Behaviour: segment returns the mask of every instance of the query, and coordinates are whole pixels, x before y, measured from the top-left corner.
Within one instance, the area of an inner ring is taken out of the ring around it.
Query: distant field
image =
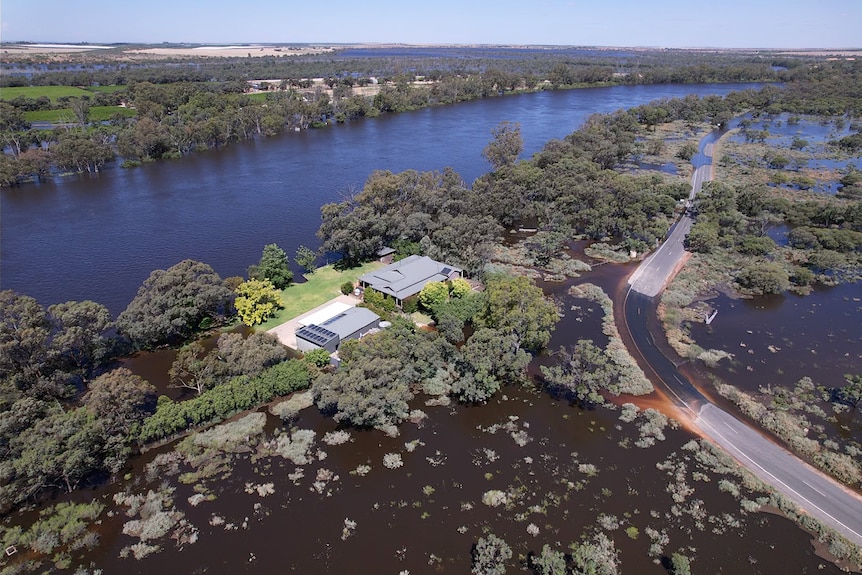
[[[24,113],[25,119],[29,122],[38,122],[65,123],[74,122],[75,116],[71,109],[66,109],[32,111]],[[133,117],[135,114],[135,110],[127,108],[115,106],[91,106],[89,114],[90,121],[97,122],[109,120],[113,114],[119,113],[126,117]]]
[[[31,86],[29,87],[10,87],[0,89],[0,99],[5,100],[11,100],[19,96],[23,96],[27,98],[35,99],[45,95],[52,101],[62,97],[75,97],[92,96],[92,92],[103,92],[108,93],[118,91],[126,88],[126,86],[102,86],[85,89],[72,86]]]

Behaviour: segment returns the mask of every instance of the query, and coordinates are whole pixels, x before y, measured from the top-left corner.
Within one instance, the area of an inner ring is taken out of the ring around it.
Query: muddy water
[[[668,432],[668,440],[646,450],[618,445],[632,439],[633,428],[616,420],[617,414],[604,410],[584,412],[533,391],[511,388],[486,407],[425,408],[429,415],[426,425],[404,424],[400,438],[389,438],[376,431],[353,433],[354,441],[343,446],[321,446],[327,457],[307,466],[298,486],[285,477],[295,468],[276,457],[252,463],[242,457],[228,480],[209,482],[220,496],[193,509],[183,500],[194,492],[188,487],[180,487],[176,502],[200,531],[200,541],[178,552],[168,540],[162,553],[138,561],[117,559],[120,548],[132,540],[118,534],[95,563],[111,573],[403,573],[467,573],[471,544],[488,530],[510,543],[516,559],[541,550],[543,543],[562,548],[595,528],[599,514],[615,515],[622,526],[606,533],[616,541],[625,573],[666,573],[648,557],[649,540],[644,531],[649,526],[668,529],[667,554],[684,548],[702,573],[838,573],[815,556],[805,534],[785,519],[764,514],[743,517],[740,527],[720,527],[723,512],[740,516],[738,504],[729,494],[719,492],[715,483],[692,480],[693,463],[688,462],[688,482],[707,511],[700,530],[687,515],[677,519],[671,511],[672,500],[664,488],[670,478],[655,467],[690,438],[685,432]],[[508,508],[484,506],[480,498],[489,489],[518,490],[521,494]],[[339,477],[322,495],[308,489],[320,467],[331,470]],[[296,424],[322,433],[336,426],[309,409]],[[245,482],[274,482],[276,493],[263,498],[245,493]],[[491,434],[489,427],[509,422],[514,430],[527,432],[530,441],[521,448],[503,428]],[[384,453],[401,453],[405,466],[392,470],[381,466]],[[238,527],[234,530],[208,524],[214,513]],[[344,519],[357,521],[355,534],[342,541]],[[366,477],[351,476],[349,471],[364,463],[373,468]],[[597,475],[591,478],[578,469],[581,462],[596,465]],[[412,454],[404,448],[406,441],[422,441]],[[638,527],[637,539],[627,536],[625,527]],[[525,531],[530,522],[540,529],[535,537]]]
[[[732,362],[722,361],[714,372],[741,389],[755,391],[762,386],[792,386],[803,377],[811,377],[816,383],[830,387],[843,385],[845,374],[862,372],[862,287],[858,284],[845,284],[834,287],[818,289],[806,296],[792,295],[760,297],[752,299],[731,299],[723,295],[709,302],[720,312],[711,325],[697,324],[692,326],[691,333],[696,342],[704,348],[724,350],[734,355]]]
[[[195,489],[170,478],[177,487],[175,504],[200,531],[198,542],[179,549],[171,539],[157,541],[163,551],[141,560],[119,558],[120,550],[137,541],[121,533],[125,517],[117,514],[100,525],[102,546],[84,559],[107,573],[468,573],[472,543],[489,531],[509,542],[514,553],[509,572],[522,570],[526,557],[547,543],[562,550],[588,533],[603,529],[617,544],[624,573],[667,573],[660,560],[679,550],[691,557],[697,573],[838,573],[838,569],[815,556],[809,536],[788,520],[768,514],[743,515],[736,498],[718,488],[718,475],[692,476],[700,468],[681,447],[693,437],[688,431],[665,429],[666,439],[647,449],[635,447],[637,426],[619,421],[619,412],[602,409],[584,411],[530,388],[509,388],[484,407],[418,407],[429,413],[423,425],[403,423],[399,438],[390,438],[377,431],[351,431],[352,442],[339,446],[316,445],[321,451],[295,484],[287,476],[297,467],[278,456],[252,460],[248,453],[238,456],[232,473],[203,482],[218,498],[193,508],[187,501]],[[553,337],[551,349],[585,336],[600,342],[601,307],[563,295],[572,283],[591,280],[613,294],[628,268],[607,265],[570,282],[543,286],[568,310]],[[685,483],[695,491],[676,507],[666,488],[673,478],[655,465],[671,458],[685,463]],[[303,412],[293,425],[317,431],[317,440],[337,426],[312,408]],[[656,563],[649,553],[648,527],[667,531],[669,541]],[[508,505],[493,508],[482,503],[483,493],[493,489],[517,494]],[[330,481],[321,494],[311,488],[320,469],[330,470],[339,479]],[[124,488],[139,493],[158,486],[164,477],[155,482],[108,486],[107,494]],[[264,497],[246,492],[246,484],[274,483],[275,493]],[[400,453],[405,465],[389,470],[381,464],[386,453]],[[140,478],[144,464],[166,447],[135,461],[133,475]],[[697,499],[705,511],[699,522],[686,512]],[[357,522],[354,534],[342,540],[345,518]],[[372,469],[365,478],[349,473],[362,464]],[[599,528],[597,521],[601,514],[615,517]],[[540,530],[537,536],[526,532],[531,523]],[[215,516],[224,519],[224,525],[210,525]],[[594,477],[581,464],[595,465]],[[283,426],[271,416],[269,428]],[[412,453],[405,445],[419,441]],[[521,446],[510,433],[520,433]]]

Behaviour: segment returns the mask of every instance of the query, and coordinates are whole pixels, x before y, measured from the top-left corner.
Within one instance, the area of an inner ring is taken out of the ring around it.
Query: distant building
[[[462,277],[462,269],[436,261],[426,256],[413,255],[385,267],[365,274],[359,278],[360,285],[364,288],[370,288],[394,298],[399,307],[403,305],[403,300],[418,293],[428,284],[434,282],[442,282]]]
[[[385,246],[379,250],[378,249],[377,255],[380,262],[387,265],[393,263],[394,257],[396,250],[387,246]]]
[[[351,307],[324,321],[319,324],[308,323],[299,328],[295,333],[298,350],[304,353],[316,349],[325,349],[331,353],[335,353],[342,342],[351,339],[358,339],[379,327],[380,317],[367,308]]]

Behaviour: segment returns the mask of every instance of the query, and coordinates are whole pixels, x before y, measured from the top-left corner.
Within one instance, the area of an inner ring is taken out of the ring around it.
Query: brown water
[[[118,558],[121,549],[137,541],[121,533],[125,516],[103,517],[100,547],[81,558],[108,573],[468,573],[471,545],[486,532],[494,532],[514,548],[509,572],[518,571],[529,553],[540,551],[545,542],[562,550],[596,528],[600,514],[614,515],[621,527],[606,532],[619,549],[623,573],[667,573],[648,554],[650,541],[645,528],[665,529],[669,537],[663,556],[680,550],[693,559],[695,573],[839,573],[837,568],[815,556],[809,536],[787,519],[764,513],[744,515],[733,496],[719,490],[716,474],[693,478],[698,466],[681,446],[694,437],[689,431],[665,429],[667,440],[646,449],[635,447],[637,428],[618,420],[618,412],[602,409],[584,411],[531,388],[507,388],[486,406],[418,407],[430,415],[422,425],[404,423],[399,438],[390,438],[377,431],[352,431],[353,442],[339,446],[317,445],[327,456],[304,467],[306,475],[295,484],[286,476],[297,468],[280,457],[265,457],[253,463],[248,454],[238,455],[231,474],[204,482],[218,497],[193,508],[186,500],[195,490],[179,483],[174,504],[199,531],[199,541],[179,549],[170,538],[159,542],[163,551],[142,560]],[[601,307],[563,295],[571,283],[589,280],[613,293],[628,270],[627,266],[601,266],[581,279],[544,286],[567,311],[552,339],[551,349],[585,336],[601,342]],[[699,525],[688,513],[678,516],[666,487],[673,479],[655,465],[672,457],[686,462],[685,482],[695,490],[680,507],[699,499],[705,512]],[[78,494],[75,498],[106,497],[124,488],[139,493],[158,486],[140,482],[144,465],[168,446],[134,459],[131,470],[134,479]],[[317,431],[317,440],[337,426],[313,409],[304,410],[294,425]],[[510,507],[489,507],[481,502],[483,492],[493,489],[520,493]],[[319,469],[330,469],[337,477],[321,495],[310,489]],[[263,497],[246,493],[246,483],[260,484],[272,481],[276,493]],[[405,466],[392,470],[381,465],[385,453],[401,453]],[[529,441],[520,447],[505,428],[490,434],[489,428],[507,424],[511,431],[525,432]],[[357,521],[355,534],[342,541],[344,519]],[[372,466],[366,477],[349,474],[361,463]],[[653,396],[637,401],[645,407],[665,405]],[[596,465],[596,477],[588,476],[579,464]],[[209,524],[215,515],[237,528]],[[413,453],[405,449],[406,442],[421,441]],[[531,522],[540,530],[535,537],[526,532]],[[281,422],[270,416],[268,428],[281,427]],[[628,526],[639,529],[634,539],[625,532]],[[727,525],[725,513],[740,524]]]

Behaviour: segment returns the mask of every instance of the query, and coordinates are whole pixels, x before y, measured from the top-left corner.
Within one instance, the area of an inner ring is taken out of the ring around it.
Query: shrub
[[[354,289],[354,286],[352,282],[347,281],[342,284],[341,283],[340,290],[343,295],[348,295],[352,293]]]
[[[411,314],[419,310],[419,300],[417,295],[414,295],[404,299],[402,303],[402,309],[406,314]]]
[[[156,412],[144,421],[139,437],[140,442],[144,443],[163,438],[191,427],[200,425],[224,418],[234,413],[271,401],[274,397],[286,395],[294,391],[307,388],[311,381],[311,373],[305,361],[291,360],[270,367],[254,378],[242,376],[203,392],[198,397],[180,402],[159,398]]]

